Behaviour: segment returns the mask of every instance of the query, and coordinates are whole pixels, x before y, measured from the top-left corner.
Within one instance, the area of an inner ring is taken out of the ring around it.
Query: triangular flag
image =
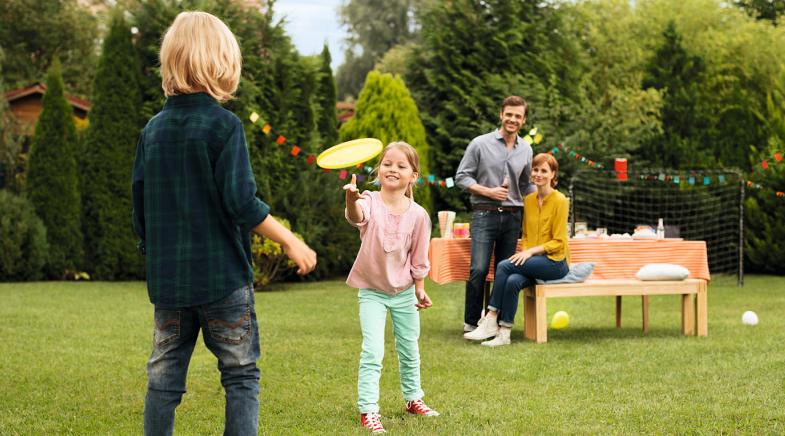
[[[673,179],[674,184],[679,184],[680,182],[680,177],[678,176],[674,176]]]
[[[339,174],[339,179],[342,180],[346,179],[347,175],[348,174],[346,170],[342,169]]]
[[[688,180],[690,185],[694,185],[695,183],[695,178],[692,176],[690,176]]]
[[[366,179],[366,175],[362,174],[358,174],[360,175],[357,175],[357,180],[358,182],[362,182]]]
[[[764,160],[761,162],[761,166],[764,170],[768,169],[769,166],[767,161],[765,160]]]
[[[451,188],[454,187],[454,181],[452,177],[448,177],[445,181],[446,182],[446,186],[447,188]]]
[[[297,156],[301,150],[301,148],[296,145],[294,145],[291,150],[290,153],[292,156]]]
[[[706,176],[704,176],[703,180],[703,184],[706,185],[710,185],[711,182],[710,177]]]
[[[781,153],[777,152],[778,153],[775,153],[774,157],[777,162],[780,162],[782,160],[782,156]]]
[[[252,112],[249,118],[250,118],[250,121],[255,124],[258,120],[260,118],[258,114],[256,112]]]
[[[269,134],[272,128],[273,127],[269,124],[265,124],[262,128],[262,130],[265,135]]]
[[[723,175],[719,175],[718,178],[720,183],[725,183],[725,176]]]
[[[279,144],[279,145],[283,145],[286,140],[287,139],[283,136],[281,136],[279,135],[276,140],[275,142]]]
[[[309,154],[307,157],[306,161],[308,165],[310,165],[314,163],[316,159],[316,158],[313,154]]]

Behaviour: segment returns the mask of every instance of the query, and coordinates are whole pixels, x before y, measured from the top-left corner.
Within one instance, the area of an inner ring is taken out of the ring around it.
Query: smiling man
[[[499,129],[475,138],[470,142],[456,172],[456,183],[461,189],[470,193],[472,209],[470,277],[466,284],[464,332],[475,330],[482,313],[485,279],[489,271],[491,255],[495,255],[495,264],[514,255],[521,230],[523,205],[522,198],[535,189],[530,180],[533,149],[517,134],[525,123],[528,112],[528,105],[524,99],[518,96],[509,96],[503,100],[500,115],[501,125]]]

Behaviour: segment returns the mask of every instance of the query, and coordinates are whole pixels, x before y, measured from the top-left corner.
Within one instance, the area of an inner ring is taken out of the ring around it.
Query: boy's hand
[[[432,302],[427,294],[424,289],[420,289],[415,291],[416,297],[419,302],[415,306],[419,309],[426,309],[432,306]]]
[[[287,255],[298,267],[297,273],[300,275],[304,275],[310,273],[315,268],[317,261],[317,255],[309,246],[299,239],[294,236],[289,243],[283,246],[284,251]]]
[[[346,199],[347,203],[354,203],[360,198],[360,194],[356,184],[356,174],[352,174],[351,182],[343,186],[343,188],[346,192]]]

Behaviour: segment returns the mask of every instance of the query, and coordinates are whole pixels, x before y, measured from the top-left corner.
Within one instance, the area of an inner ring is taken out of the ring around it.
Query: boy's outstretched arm
[[[268,216],[252,229],[256,233],[270,239],[282,245],[284,251],[287,255],[298,267],[297,274],[304,275],[314,270],[317,262],[317,255],[308,245],[296,237],[292,232],[282,225],[270,215],[266,215]]]

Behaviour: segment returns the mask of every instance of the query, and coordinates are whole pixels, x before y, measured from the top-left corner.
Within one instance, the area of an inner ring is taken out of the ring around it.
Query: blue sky
[[[343,57],[345,32],[339,23],[338,8],[343,0],[278,0],[275,4],[274,9],[276,19],[285,18],[286,23],[285,28],[292,39],[299,52],[304,55],[310,55],[320,53],[323,47],[324,42],[327,41],[331,53],[333,72],[343,61]]]

